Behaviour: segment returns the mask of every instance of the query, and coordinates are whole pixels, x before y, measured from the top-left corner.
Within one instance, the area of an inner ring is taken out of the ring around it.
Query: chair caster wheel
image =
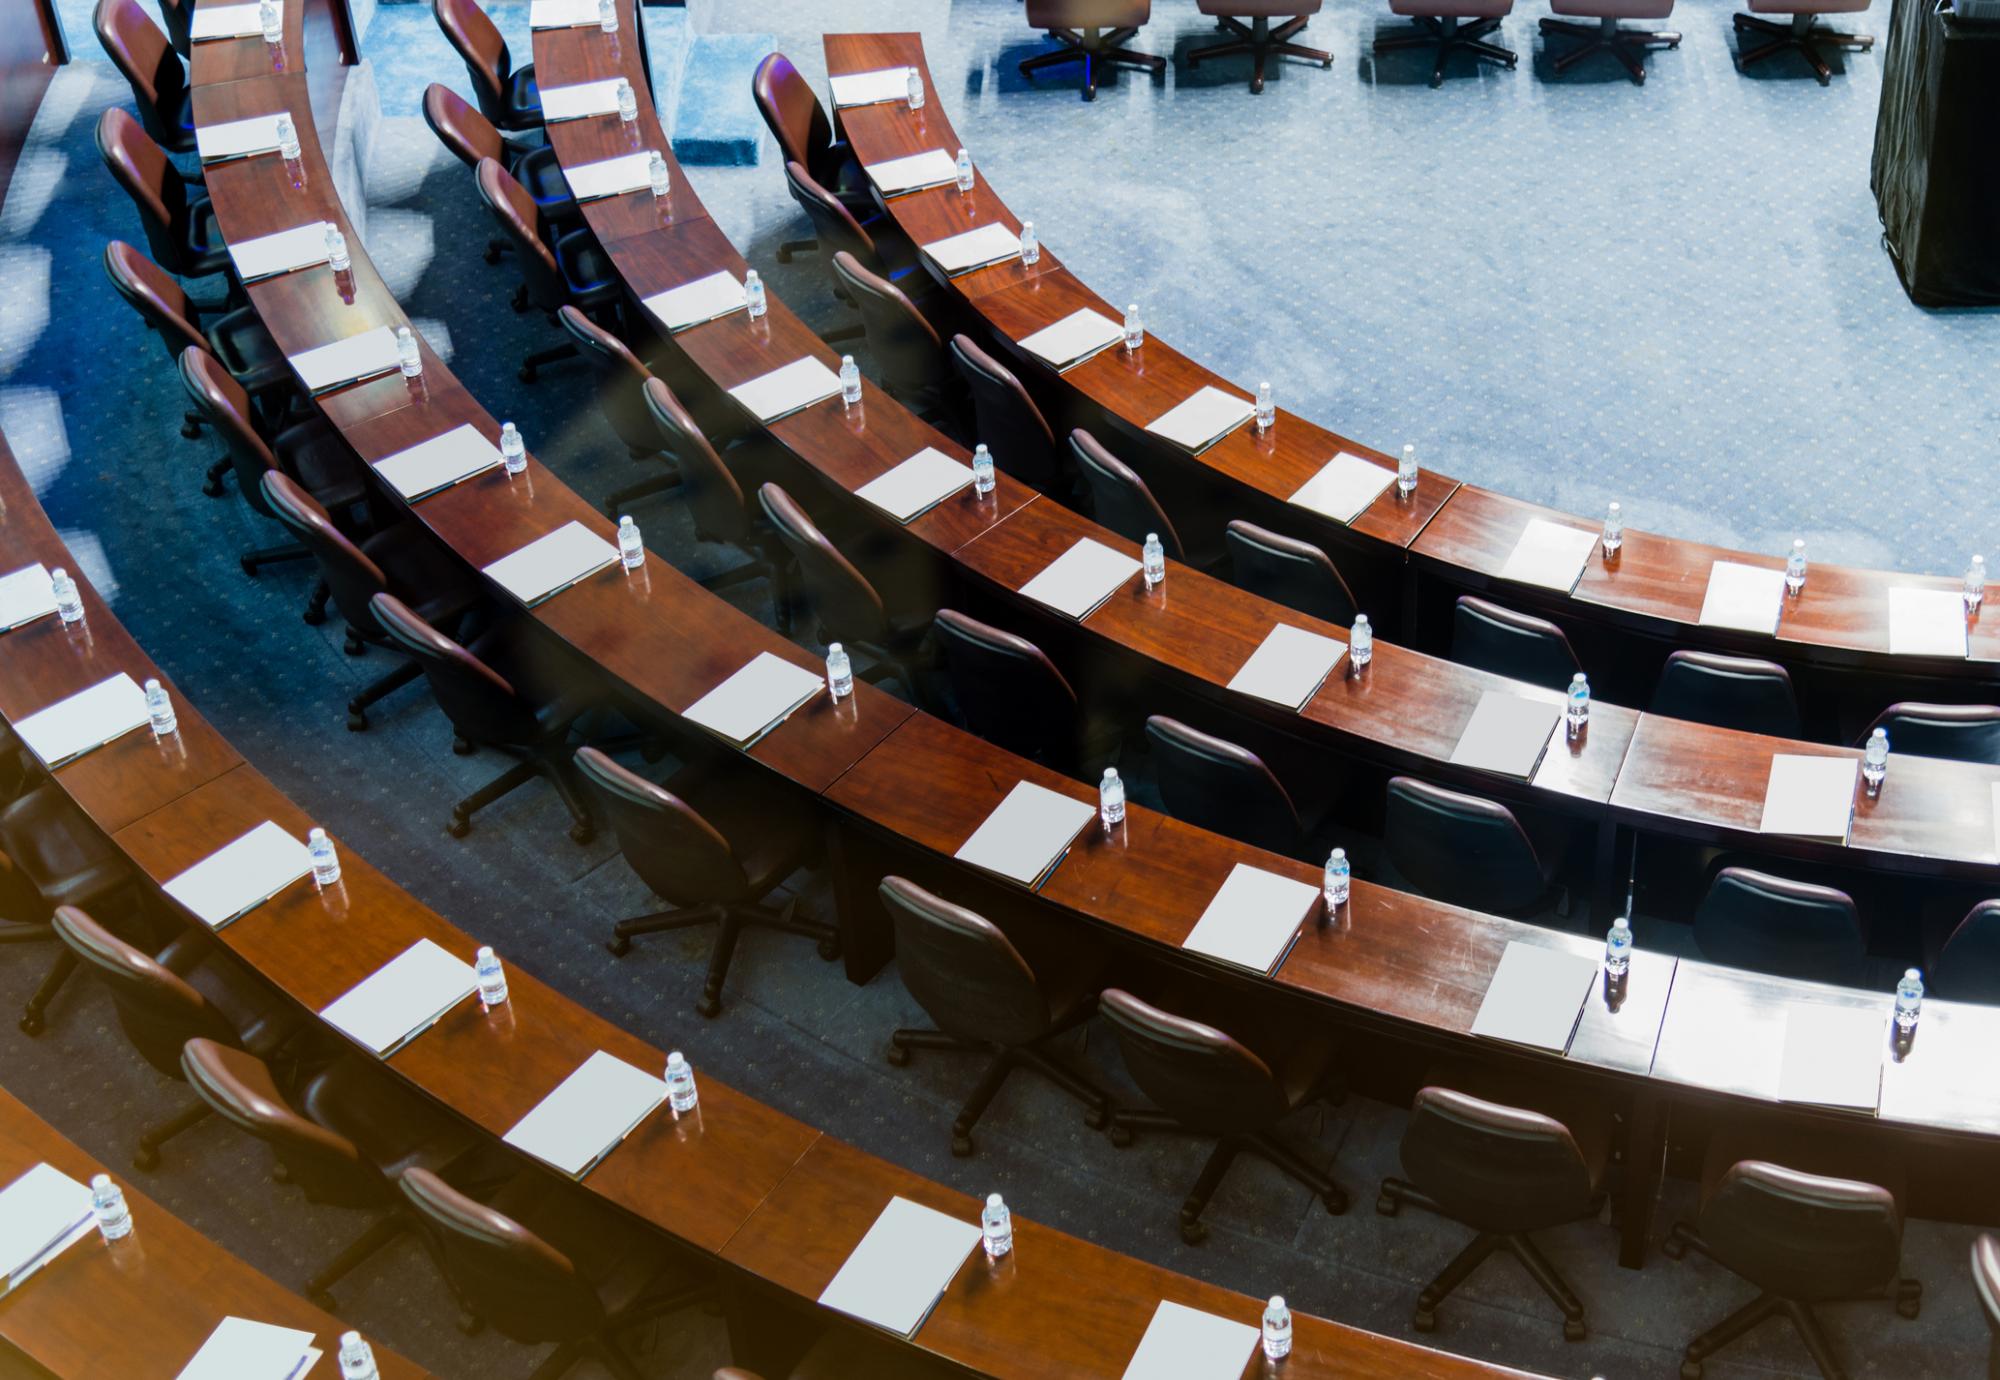
[[[1183,1220],[1180,1227],[1180,1234],[1184,1243],[1191,1246],[1203,1244],[1208,1235],[1208,1229],[1205,1223],[1198,1220],[1191,1221]]]
[[[893,1042],[888,1047],[885,1054],[886,1061],[891,1065],[897,1067],[907,1067],[911,1059],[910,1050]]]
[[[516,372],[520,382],[531,385],[537,382],[538,376],[538,371],[530,367],[525,366]]]
[[[1133,1134],[1130,1128],[1114,1121],[1111,1125],[1108,1134],[1110,1140],[1114,1147],[1123,1148],[1130,1146],[1133,1141]]]
[[[1680,1375],[1683,1380],[1701,1380],[1704,1373],[1704,1367],[1700,1361],[1692,1360],[1684,1360],[1680,1368]]]
[[[1677,1261],[1685,1258],[1687,1248],[1685,1243],[1675,1236],[1670,1235],[1660,1244],[1661,1253],[1668,1258]]]
[[[695,1008],[698,1014],[707,1019],[712,1019],[719,1014],[721,1007],[719,997],[704,994],[695,1004]]]
[[[469,832],[470,825],[468,820],[453,818],[446,826],[446,831],[452,838],[464,838]]]
[[[454,755],[461,756],[471,755],[475,750],[474,745],[464,738],[455,736],[452,745],[452,751]]]
[[[956,1158],[967,1158],[974,1152],[974,1145],[969,1136],[954,1131],[951,1140],[951,1153]]]
[[[226,491],[221,482],[217,480],[204,483],[201,490],[204,495],[213,498],[223,497]],[[187,436],[193,435],[183,428],[182,435]]]
[[[595,828],[593,824],[579,822],[572,825],[568,832],[572,841],[580,845],[590,844],[595,837]]]
[[[159,1163],[159,1153],[156,1149],[142,1146],[133,1154],[132,1163],[135,1170],[149,1172],[157,1168]]]
[[[239,558],[239,565],[245,575],[251,578],[256,578],[259,572],[257,564],[247,558]]]
[[[323,607],[315,606],[309,606],[301,615],[303,621],[309,626],[318,626],[324,624],[326,620],[326,614]]]
[[[1584,1320],[1580,1318],[1565,1319],[1563,1327],[1564,1336],[1567,1341],[1574,1342],[1584,1340],[1587,1334],[1587,1329]]]
[[[616,957],[622,957],[629,953],[632,946],[630,938],[620,936],[606,942],[605,947],[609,953]]]
[[[817,953],[823,960],[830,961],[838,959],[841,953],[841,946],[838,936],[828,936],[818,941],[817,948]]]
[[[1094,1130],[1104,1130],[1109,1123],[1109,1115],[1108,1110],[1101,1108],[1093,1108],[1086,1111],[1085,1122],[1086,1126]]]
[[[199,424],[191,421],[184,421],[179,428],[180,434],[185,439],[198,439],[201,434]],[[219,489],[214,492],[220,493]]]
[[[1914,1280],[1903,1280],[1898,1282],[1895,1288],[1895,1308],[1900,1317],[1913,1320],[1919,1317],[1922,1299],[1921,1282]]]
[[[31,1037],[40,1035],[45,1029],[45,1020],[39,1013],[30,1013],[23,1016],[18,1023],[19,1029],[25,1034]]]
[[[1375,1206],[1378,1214],[1387,1217],[1396,1217],[1399,1213],[1401,1205],[1400,1200],[1386,1193],[1378,1194]]]
[[[489,245],[482,255],[483,261],[489,265],[499,265],[501,254],[497,246]]]
[[[1414,1330],[1423,1333],[1429,1333],[1434,1331],[1436,1327],[1436,1316],[1434,1310],[1420,1307],[1413,1313],[1411,1325]]]

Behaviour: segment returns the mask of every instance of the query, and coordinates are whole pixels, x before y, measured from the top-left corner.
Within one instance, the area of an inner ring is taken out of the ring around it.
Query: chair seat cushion
[[[1558,15],[1586,18],[1610,18],[1620,20],[1658,20],[1668,18],[1674,9],[1674,0],[1550,0],[1551,11]]]
[[[297,1030],[301,1020],[297,1010],[208,934],[189,929],[156,955],[161,964],[179,974],[204,997],[228,1026],[237,1033],[241,1048],[261,1058],[267,1058]]]
[[[526,150],[515,163],[513,173],[537,204],[546,218],[569,219],[577,215],[577,206],[554,149],[546,146]]]
[[[1514,0],[1389,0],[1389,7],[1394,14],[1409,17],[1474,19],[1503,17],[1511,13]]]
[[[186,228],[186,246],[190,268],[188,276],[203,276],[228,269],[232,263],[224,238],[217,224],[212,205],[204,194],[198,197],[190,195]]]
[[[755,774],[724,765],[711,768],[705,766],[675,774],[666,787],[681,797],[728,841],[746,876],[753,896],[762,894],[799,868],[815,848],[819,835],[818,818],[810,803],[790,791],[777,790]]]
[[[542,105],[533,63],[515,69],[508,80],[507,97],[510,118],[509,124],[517,128],[542,124]]]
[[[555,246],[555,254],[567,288],[578,305],[592,305],[617,295],[621,285],[610,259],[592,232],[587,229],[579,229],[560,237]]]
[[[414,1166],[437,1172],[471,1148],[478,1138],[467,1126],[445,1115],[394,1076],[386,1075],[375,1062],[350,1055],[343,1057],[311,1079],[300,1095],[300,1104],[308,1117],[350,1139],[366,1159],[392,1178]]]
[[[244,307],[223,315],[208,327],[206,333],[212,351],[228,373],[247,390],[254,394],[289,380],[291,376],[286,359],[252,308]]]
[[[398,523],[372,535],[361,543],[361,550],[383,570],[392,591],[400,591],[407,606],[422,619],[449,632],[448,624],[478,603],[483,595],[464,563],[444,549],[414,520]],[[376,631],[372,623],[361,631],[365,636]]]
[[[364,467],[335,428],[321,418],[315,417],[286,428],[274,439],[273,448],[282,466],[329,512],[337,515],[366,496],[368,489]]]
[[[489,1205],[531,1231],[568,1258],[583,1279],[597,1290],[607,1313],[617,1314],[654,1288],[684,1279],[663,1241],[600,1202],[595,1195],[535,1171],[518,1175],[494,1195]]]

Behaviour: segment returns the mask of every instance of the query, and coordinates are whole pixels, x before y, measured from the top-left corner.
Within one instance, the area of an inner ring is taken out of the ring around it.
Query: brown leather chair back
[[[530,299],[545,311],[554,313],[567,301],[568,293],[554,253],[542,236],[542,219],[539,206],[515,178],[494,158],[482,158],[477,165],[476,182],[479,194],[509,242],[513,243]]]
[[[860,312],[871,351],[882,370],[886,387],[901,398],[937,389],[950,379],[942,343],[936,331],[901,290],[884,277],[865,268],[855,255],[844,250],[834,254],[831,267],[836,281]]]
[[[1419,1090],[1400,1146],[1404,1172],[1450,1216],[1482,1232],[1514,1233],[1561,1225],[1587,1212],[1594,1189],[1590,1168],[1567,1126],[1540,1112],[1493,1102],[1440,1086],[1429,1086]]]
[[[664,381],[649,377],[641,391],[641,401],[655,428],[654,446],[676,464],[681,481],[680,497],[690,511],[698,539],[741,545],[751,537],[751,524],[742,488],[704,435],[694,418],[673,394]]]
[[[747,901],[750,894],[749,880],[728,839],[679,796],[620,765],[596,748],[584,747],[574,757],[576,767],[611,822],[628,865],[656,895],[678,907]]]
[[[1052,1015],[1032,969],[1002,931],[981,915],[947,901],[899,876],[888,876],[877,889],[894,927],[898,973],[904,985],[941,1031],[961,1038],[1006,1046],[1025,1046],[1049,1033]]]
[[[381,1207],[394,1200],[390,1182],[350,1139],[296,1112],[279,1089],[266,1063],[251,1054],[204,1038],[189,1039],[180,1055],[183,1074],[194,1091],[225,1120],[270,1146],[291,1180],[312,1203],[355,1208]]]
[[[97,147],[104,165],[134,203],[154,258],[173,273],[187,276],[190,267],[187,234],[188,208],[183,183],[158,144],[122,108],[110,107],[100,116],[95,133]]]
[[[187,1040],[201,1036],[227,1045],[239,1044],[240,1036],[196,988],[141,950],[110,932],[77,907],[61,906],[54,912],[53,927],[58,939],[110,990],[120,1025],[133,1047],[156,1071],[179,1082],[183,1077],[179,1056]]]
[[[1149,716],[1144,729],[1154,757],[1159,789],[1167,811],[1181,821],[1275,852],[1299,857],[1305,842],[1303,825],[1290,795],[1258,755],[1244,747],[1203,732],[1166,715]]]
[[[1702,1204],[1699,1220],[1700,1235],[1716,1259],[1764,1291],[1804,1302],[1831,1301],[1870,1293],[1888,1285],[1898,1272],[1903,1224],[1901,1208],[1887,1189],[1868,1183],[1805,1173],[1766,1161],[1744,1160],[1728,1169]]]
[[[1278,534],[1241,519],[1228,523],[1223,540],[1231,562],[1231,582],[1238,587],[1308,615],[1350,627],[1359,609],[1351,591],[1326,553],[1313,543]]]
[[[882,641],[889,634],[884,603],[870,582],[832,544],[782,487],[768,482],[759,489],[760,505],[799,567],[801,583],[826,639],[859,643]]]
[[[186,69],[167,38],[135,0],[100,0],[94,12],[94,26],[104,51],[129,82],[140,117],[153,140],[179,151],[192,146],[192,129],[182,124],[187,91]]]
[[[831,124],[811,84],[806,80],[784,54],[773,52],[762,60],[753,77],[753,96],[764,121],[779,145],[784,160],[801,163],[815,181],[830,187],[836,170]]]
[[[1092,496],[1093,516],[1098,524],[1134,542],[1143,542],[1149,533],[1158,534],[1167,557],[1177,561],[1185,559],[1184,547],[1172,523],[1142,478],[1098,441],[1088,430],[1078,427],[1068,435],[1072,457]]]
[[[951,359],[973,400],[977,440],[987,446],[997,468],[1038,491],[1060,495],[1069,487],[1049,424],[1014,374],[962,333],[950,340]]]
[[[476,169],[480,161],[489,158],[504,163],[508,152],[503,136],[491,121],[443,84],[433,82],[425,90],[421,105],[423,117],[440,142],[469,168]]]
[[[1115,987],[1100,994],[1099,1009],[1115,1031],[1128,1072],[1150,1101],[1194,1133],[1217,1136],[1247,1135],[1270,1129],[1290,1108],[1266,1062],[1228,1035],[1212,1027],[1165,1012]]]
[[[1565,634],[1553,623],[1470,595],[1458,598],[1454,611],[1451,658],[1459,663],[1502,676],[1552,688],[1565,689],[1581,666]]]
[[[1514,814],[1502,804],[1400,775],[1388,782],[1384,837],[1388,858],[1405,880],[1425,895],[1450,903],[1505,914],[1533,910],[1544,900],[1549,879],[1536,849]]]
[[[459,735],[475,745],[526,746],[537,742],[541,735],[534,708],[499,673],[418,616],[393,594],[382,592],[369,599],[369,610],[389,641],[418,662],[439,705]]]
[[[2000,705],[1954,705],[1898,702],[1885,709],[1856,740],[1863,745],[1876,726],[1885,730],[1895,753],[2000,766]]]
[[[600,326],[573,305],[563,305],[558,312],[559,322],[591,369],[598,384],[598,400],[605,417],[629,452],[635,457],[653,454],[655,431],[643,404],[643,388],[653,374],[624,341]]]
[[[875,240],[847,208],[811,175],[800,161],[788,158],[784,165],[787,186],[794,200],[807,213],[822,252],[831,255],[845,250],[872,272],[882,273],[886,271]]]
[[[508,46],[497,27],[475,0],[434,0],[434,12],[438,25],[466,67],[479,107],[489,121],[498,123],[505,119],[512,64]]]
[[[1077,745],[1080,714],[1078,697],[1068,681],[1043,652],[1027,640],[951,609],[942,609],[935,615],[934,629],[960,713],[970,732],[1008,751],[1036,760],[1067,774],[1074,774],[1078,759]]]
[[[279,470],[277,457],[263,439],[256,426],[248,394],[205,348],[191,347],[182,352],[177,365],[186,392],[198,413],[213,425],[226,444],[241,494],[250,507],[265,517],[276,517],[267,504],[262,482],[266,474]]]
[[[259,484],[267,507],[278,521],[291,530],[312,554],[333,601],[347,625],[368,640],[381,640],[369,602],[375,594],[392,589],[386,572],[331,521],[325,510],[301,485],[278,469],[265,472]]]
[[[1989,1347],[1988,1370],[1989,1380],[2000,1380],[2000,1236],[1983,1232],[1972,1247],[1972,1270],[1974,1285],[1991,1337]]]
[[[160,337],[171,358],[177,359],[182,351],[190,347],[206,349],[207,339],[195,322],[192,305],[184,289],[155,263],[121,240],[109,241],[102,256],[105,272],[117,292],[139,313],[144,323]]]

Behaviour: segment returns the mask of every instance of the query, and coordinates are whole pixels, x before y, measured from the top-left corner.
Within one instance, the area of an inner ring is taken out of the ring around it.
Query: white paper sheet
[[[1702,625],[1728,628],[1768,634],[1775,632],[1784,597],[1784,575],[1782,570],[1770,570],[1727,561],[1717,561],[1712,565],[1699,620]]]
[[[575,200],[583,202],[650,188],[650,160],[653,152],[648,150],[563,168],[564,176]]]
[[[619,561],[618,549],[578,521],[573,520],[483,568],[483,572],[524,603],[531,606]]]
[[[956,858],[1033,888],[1053,869],[1081,831],[1097,814],[1094,806],[1025,781],[1018,783],[954,853]]]
[[[1602,970],[1596,958],[1519,941],[1508,942],[1471,1026],[1471,1034],[1560,1054],[1566,1053],[1581,1018],[1582,1008]]]
[[[1506,691],[1488,690],[1483,693],[1451,755],[1450,762],[1524,780],[1531,779],[1562,717],[1561,705],[1526,699]]]
[[[574,1177],[580,1177],[614,1148],[667,1097],[665,1082],[603,1051],[595,1052],[505,1135],[505,1142]]]
[[[400,366],[395,331],[385,325],[292,356],[289,362],[310,392],[317,394],[397,370]]]
[[[889,197],[926,188],[955,182],[957,174],[955,157],[941,148],[866,166],[865,170],[884,196]]]
[[[1342,659],[1347,647],[1337,639],[1282,624],[1275,626],[1229,682],[1229,688],[1297,711],[1312,697]]]
[[[1146,430],[1198,454],[1254,415],[1254,402],[1211,386],[1205,386],[1148,425]]]
[[[291,1380],[306,1373],[322,1353],[312,1345],[316,1337],[310,1332],[276,1326],[227,1316],[177,1376],[177,1380]]]
[[[1500,578],[1568,593],[1573,591],[1598,540],[1598,533],[1534,518],[1530,520],[1500,572]]]
[[[1018,257],[1020,253],[1019,235],[1002,224],[989,224],[921,246],[923,250],[949,275],[954,276],[981,267]]]
[[[210,926],[217,930],[312,871],[307,846],[272,821],[266,821],[163,884],[163,890]]]
[[[677,332],[745,308],[746,301],[743,283],[728,271],[719,271],[644,299],[644,304],[670,332]]]
[[[6,1290],[11,1290],[68,1244],[81,1226],[86,1229],[95,1223],[90,1188],[46,1163],[37,1164],[0,1191],[0,1277],[4,1277]]]
[[[1875,1112],[1879,1104],[1882,1058],[1888,1042],[1887,1017],[1884,1011],[1801,1001],[1790,1005],[1786,1013],[1778,1091],[1780,1101]]]
[[[316,221],[290,229],[232,244],[228,247],[240,280],[251,282],[328,262],[326,234],[333,227],[330,222]]]
[[[838,109],[842,109],[908,99],[908,66],[873,71],[831,76],[829,82],[834,105]]]
[[[321,1011],[324,1020],[383,1058],[435,1023],[441,1016],[477,989],[475,969],[428,938],[420,940]]]
[[[1123,1374],[1121,1380],[1239,1380],[1261,1339],[1259,1327],[1162,1300]]]
[[[413,502],[505,463],[497,446],[471,424],[464,424],[374,462],[374,468],[406,501]]]
[[[599,21],[597,0],[532,0],[529,17],[531,30],[541,30],[589,26],[595,26]]]
[[[901,1197],[892,1198],[819,1297],[820,1304],[907,1337],[915,1332],[982,1237],[982,1228]]]
[[[196,131],[198,153],[201,161],[207,163],[276,152],[280,145],[277,129],[279,112],[198,127]]]
[[[1395,478],[1395,471],[1347,452],[1339,452],[1289,498],[1289,502],[1349,525],[1386,490]]]
[[[52,768],[149,723],[143,690],[129,674],[121,672],[21,719],[14,726],[14,731],[45,765]]]
[[[1068,369],[1122,340],[1123,334],[1122,324],[1092,309],[1081,309],[1022,339],[1019,345],[1060,372]]]
[[[771,422],[840,394],[839,376],[816,357],[808,356],[728,389],[730,394],[762,421]]]
[[[190,41],[195,42],[256,36],[262,36],[261,4],[253,3],[222,5],[204,5],[195,9],[190,24]]]
[[[6,631],[58,611],[49,570],[42,564],[36,563],[0,577],[0,631]]]
[[[1019,593],[1078,620],[1094,611],[1133,575],[1142,569],[1141,562],[1090,538],[1082,538],[1022,586]]]
[[[1854,758],[1777,754],[1773,755],[1759,831],[1843,843],[1849,836],[1859,764]]]
[[[617,114],[617,89],[621,79],[611,78],[602,80],[560,86],[540,88],[544,123]]]
[[[753,742],[826,687],[824,677],[768,652],[762,652],[691,705],[683,716],[741,746]]]
[[[1963,596],[1957,591],[1928,589],[1909,586],[1893,586],[1888,590],[1889,613],[1889,651],[1895,655],[1914,655],[1964,658],[1968,654],[1966,612]]]
[[[926,448],[855,490],[857,496],[888,513],[899,522],[906,523],[971,484],[974,476],[969,466],[931,447]]]
[[[1185,949],[1262,974],[1269,974],[1288,952],[1302,924],[1311,916],[1321,893],[1317,886],[1240,863],[1235,865],[1181,946]]]

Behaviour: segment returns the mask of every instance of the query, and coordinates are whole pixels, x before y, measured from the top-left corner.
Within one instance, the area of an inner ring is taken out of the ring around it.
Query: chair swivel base
[[[1582,1341],[1587,1335],[1584,1307],[1542,1252],[1525,1233],[1479,1232],[1421,1292],[1411,1322],[1416,1331],[1429,1333],[1436,1328],[1436,1308],[1494,1252],[1503,1248],[1511,1252],[1564,1315],[1564,1337],[1570,1341]],[[1376,1204],[1378,1213],[1394,1217],[1405,1203],[1440,1212],[1436,1202],[1407,1181],[1393,1178],[1384,1180]]]
[[[908,1066],[911,1050],[916,1048],[988,1053],[992,1058],[951,1125],[951,1152],[956,1158],[970,1156],[975,1149],[971,1131],[1012,1070],[1018,1066],[1030,1068],[1086,1105],[1086,1125],[1101,1130],[1110,1122],[1110,1103],[1105,1093],[1034,1046],[998,1047],[929,1029],[898,1029],[892,1034],[886,1058],[894,1067]]]
[[[1414,17],[1412,32],[1379,37],[1374,42],[1375,54],[1410,48],[1435,48],[1435,60],[1429,84],[1435,89],[1442,85],[1448,60],[1453,52],[1462,50],[1503,64],[1510,69],[1516,68],[1518,57],[1513,51],[1482,41],[1486,35],[1497,31],[1501,23],[1499,18],[1481,19],[1462,27],[1456,18]]]
[[[1219,1140],[1180,1210],[1180,1233],[1185,1244],[1197,1245],[1206,1239],[1208,1228],[1199,1218],[1235,1157],[1246,1150],[1267,1160],[1320,1197],[1331,1215],[1344,1214],[1350,1201],[1337,1183],[1268,1131],[1252,1135],[1227,1137]],[[1110,1130],[1111,1143],[1122,1148],[1130,1144],[1134,1127],[1186,1131],[1178,1121],[1166,1113],[1148,1110],[1129,1110],[1113,1113]]]
[[[1165,59],[1121,46],[1136,34],[1137,28],[1127,27],[1106,32],[1095,28],[1081,30],[1057,29],[1048,31],[1048,37],[1063,45],[1055,51],[1024,59],[1017,66],[1024,77],[1044,68],[1080,61],[1083,65],[1083,100],[1094,101],[1096,93],[1096,69],[1098,63],[1139,68],[1158,76],[1165,71]]]
[[[1261,94],[1264,89],[1268,54],[1273,52],[1317,63],[1323,68],[1331,68],[1333,59],[1330,52],[1310,48],[1288,41],[1306,27],[1309,16],[1300,15],[1272,31],[1267,16],[1255,16],[1249,28],[1234,18],[1218,16],[1218,28],[1237,37],[1231,40],[1190,50],[1186,57],[1191,68],[1206,59],[1243,53],[1252,54],[1253,68],[1250,89],[1253,94]]]
[[[1561,73],[1597,53],[1608,52],[1623,64],[1635,84],[1643,85],[1647,75],[1645,54],[1650,50],[1678,48],[1682,37],[1677,31],[1647,31],[1622,28],[1614,17],[1605,17],[1595,26],[1550,18],[1540,19],[1540,30],[1546,36],[1562,36],[1582,40],[1553,60],[1554,71]]]
[[[696,1011],[705,1018],[714,1018],[721,1010],[721,994],[740,935],[745,928],[758,927],[815,939],[820,957],[831,962],[841,953],[838,932],[827,924],[796,918],[797,900],[788,898],[783,907],[774,911],[751,905],[712,904],[669,910],[618,921],[606,946],[611,954],[622,957],[630,951],[633,937],[712,924],[719,925],[701,998],[696,1003]]]
[[[1812,15],[1796,15],[1789,24],[1778,23],[1737,12],[1732,19],[1738,34],[1767,36],[1768,41],[1738,54],[1739,70],[1783,52],[1796,51],[1804,58],[1823,87],[1830,84],[1832,70],[1819,50],[1822,45],[1850,51],[1868,51],[1874,46],[1875,36],[1840,32],[1818,27]]]
[[[445,831],[453,838],[463,838],[469,833],[472,814],[507,795],[538,776],[546,776],[556,789],[572,820],[569,835],[577,844],[588,844],[595,836],[595,824],[588,808],[559,768],[536,758],[523,758],[495,779],[455,804]],[[454,740],[454,752],[458,751],[457,742],[462,740]]]

